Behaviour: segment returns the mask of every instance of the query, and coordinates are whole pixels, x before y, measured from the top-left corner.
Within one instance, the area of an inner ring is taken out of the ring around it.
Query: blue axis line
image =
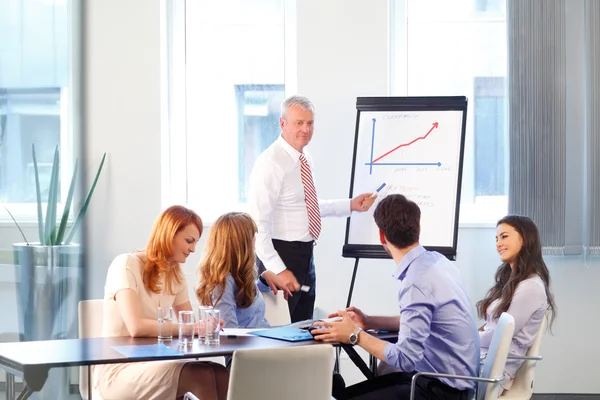
[[[376,118],[372,118],[372,134],[371,151],[370,164],[370,175],[372,174],[373,160],[374,143],[375,129]]]
[[[437,166],[441,166],[441,162],[427,163],[382,163],[378,162],[374,163],[370,162],[372,163],[365,163],[365,165],[369,165],[371,169],[371,171],[373,166]]]

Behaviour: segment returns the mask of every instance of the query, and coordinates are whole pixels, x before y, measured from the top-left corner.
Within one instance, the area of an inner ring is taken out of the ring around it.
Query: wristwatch
[[[356,345],[358,341],[359,333],[364,330],[358,326],[351,335],[350,333],[349,340],[350,344],[352,345]]]

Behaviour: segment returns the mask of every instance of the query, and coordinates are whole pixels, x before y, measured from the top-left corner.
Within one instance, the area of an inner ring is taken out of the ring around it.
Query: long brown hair
[[[210,230],[204,251],[204,256],[200,266],[200,283],[195,291],[200,304],[215,306],[220,300],[225,290],[227,277],[230,273],[239,289],[236,295],[236,305],[241,308],[247,308],[253,303],[256,296],[256,282],[257,274],[255,266],[254,237],[257,230],[256,224],[248,214],[239,212],[232,212],[223,215],[217,219]],[[221,294],[213,303],[212,294],[217,287],[221,287]]]
[[[495,285],[487,293],[485,297],[476,304],[479,317],[485,320],[487,308],[494,300],[501,299],[494,313],[493,318],[499,318],[502,312],[506,312],[511,304],[513,296],[519,283],[528,278],[533,274],[538,274],[544,283],[547,298],[548,308],[551,312],[550,328],[556,316],[556,308],[553,295],[550,289],[550,279],[549,272],[542,256],[542,247],[539,232],[534,222],[528,217],[516,215],[509,215],[498,221],[497,225],[506,224],[514,228],[521,237],[523,244],[521,249],[517,255],[513,268],[507,263],[501,263],[495,275]]]
[[[202,232],[202,220],[195,212],[183,206],[176,205],[168,208],[158,217],[154,224],[153,229],[145,250],[146,259],[143,270],[143,282],[146,287],[153,292],[159,294],[162,288],[159,282],[162,275],[164,274],[164,282],[166,292],[171,295],[175,294],[173,290],[174,285],[179,285],[183,279],[183,274],[180,265],[176,262],[170,262],[166,261],[173,255],[172,245],[176,234],[191,224],[195,224],[201,236]]]

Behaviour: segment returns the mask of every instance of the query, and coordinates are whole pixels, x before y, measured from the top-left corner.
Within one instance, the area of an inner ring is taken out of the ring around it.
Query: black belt
[[[276,239],[272,239],[273,243],[274,242],[284,243],[291,246],[292,247],[304,249],[309,249],[315,246],[317,241],[313,240],[307,242],[301,241],[288,241]]]

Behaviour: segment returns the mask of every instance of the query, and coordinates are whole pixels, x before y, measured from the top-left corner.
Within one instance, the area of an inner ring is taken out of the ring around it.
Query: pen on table
[[[229,334],[228,333],[227,338],[237,338],[238,336],[234,334]]]
[[[375,197],[386,185],[386,183],[382,183],[371,196],[371,197]]]

